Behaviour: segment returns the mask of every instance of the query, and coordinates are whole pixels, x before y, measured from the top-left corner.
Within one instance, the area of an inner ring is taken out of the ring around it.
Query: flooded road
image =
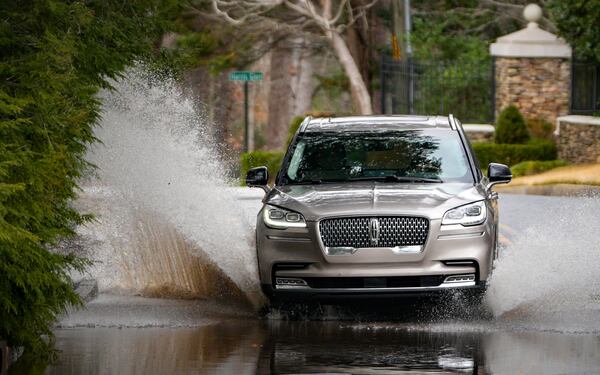
[[[439,323],[429,327],[398,323],[352,323],[336,321],[314,322],[232,320],[196,328],[77,328],[56,330],[57,348],[62,351],[58,364],[46,369],[48,374],[261,374],[321,373],[390,374],[420,373],[519,374],[600,374],[600,337],[592,335],[577,335],[548,332],[501,330],[475,324]]]
[[[590,244],[567,236],[573,229],[569,225],[587,229],[574,212],[590,216],[586,199],[503,195],[501,199],[502,229],[505,244],[495,276],[499,275],[490,301],[498,311],[494,314],[477,314],[457,300],[386,300],[360,305],[311,307],[298,312],[272,311],[257,313],[249,306],[219,299],[193,300],[175,300],[104,294],[89,303],[85,310],[74,311],[60,321],[56,331],[56,347],[60,352],[57,362],[41,371],[48,374],[292,374],[320,373],[390,374],[442,373],[499,374],[600,374],[600,309],[599,278],[594,269],[598,259],[582,247]],[[242,196],[238,202],[251,217],[259,206],[260,194]],[[567,206],[573,211],[567,223],[548,219],[549,214],[564,211]],[[567,265],[554,274],[547,274],[545,264],[556,259]],[[22,364],[12,369],[13,374],[41,373]],[[519,269],[521,262],[531,269],[528,276]],[[554,235],[556,225],[564,226],[565,232]],[[541,286],[530,283],[545,278],[549,281]],[[522,256],[532,248],[533,256]],[[573,257],[575,251],[583,257]]]

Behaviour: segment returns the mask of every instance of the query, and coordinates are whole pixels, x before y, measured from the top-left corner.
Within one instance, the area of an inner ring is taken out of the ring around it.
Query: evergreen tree
[[[175,4],[160,0],[121,1],[112,0],[69,1],[65,0],[20,0],[0,2],[0,337],[8,340],[10,346],[25,346],[29,353],[42,356],[51,353],[51,326],[56,316],[70,306],[82,303],[73,290],[68,273],[71,269],[82,269],[86,262],[72,254],[60,254],[47,250],[63,237],[73,235],[73,227],[91,218],[75,211],[68,203],[75,195],[77,180],[89,166],[84,159],[85,148],[94,141],[92,128],[99,118],[99,103],[95,95],[100,87],[108,87],[107,79],[117,77],[120,71],[135,58],[149,55]]]
[[[501,144],[521,144],[525,143],[531,138],[522,115],[516,106],[510,105],[500,112],[495,131],[495,142]]]

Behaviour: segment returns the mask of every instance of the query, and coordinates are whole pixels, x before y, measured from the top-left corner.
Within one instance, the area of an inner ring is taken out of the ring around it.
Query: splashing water
[[[542,210],[531,226],[526,228],[514,239],[514,243],[505,248],[492,277],[486,300],[497,318],[511,320],[531,320],[543,326],[546,318],[551,318],[553,327],[563,330],[581,330],[575,325],[586,320],[593,320],[592,330],[598,330],[597,318],[600,307],[600,274],[597,269],[600,262],[600,243],[598,239],[600,200],[596,198],[554,198],[560,207],[534,208],[535,200],[527,197],[531,210]]]
[[[255,305],[261,304],[251,225],[239,208],[234,194],[228,184],[224,165],[219,156],[202,115],[195,110],[193,102],[185,97],[172,79],[151,79],[140,67],[128,69],[125,78],[113,83],[116,90],[102,92],[103,109],[102,120],[94,135],[102,142],[92,146],[87,159],[98,167],[97,177],[82,183],[83,193],[77,205],[98,215],[98,221],[78,229],[90,249],[86,254],[98,263],[90,272],[99,279],[100,290],[118,290],[149,295],[176,294],[194,297],[205,297],[217,294],[243,295]]]

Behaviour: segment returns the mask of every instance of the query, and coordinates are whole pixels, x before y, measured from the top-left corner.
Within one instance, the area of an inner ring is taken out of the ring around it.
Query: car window
[[[419,129],[392,132],[372,133],[306,133],[298,137],[286,171],[286,179],[288,183],[316,181],[322,182],[389,177],[408,177],[438,179],[447,182],[473,182],[469,164],[460,140],[455,132],[444,129]]]

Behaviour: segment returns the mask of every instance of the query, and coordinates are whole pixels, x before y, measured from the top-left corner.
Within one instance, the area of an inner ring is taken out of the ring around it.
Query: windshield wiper
[[[389,175],[385,176],[377,176],[350,178],[349,181],[369,181],[367,180],[390,182],[403,182],[426,183],[442,183],[443,181],[438,178],[428,178],[412,176],[406,176]]]
[[[444,182],[440,179],[427,178],[412,176],[404,176],[388,175],[386,176],[379,176],[357,177],[345,179],[315,179],[311,180],[291,181],[287,184],[294,185],[313,185],[331,183],[339,183],[361,181],[372,181],[395,182],[402,182],[425,183],[440,183]]]

